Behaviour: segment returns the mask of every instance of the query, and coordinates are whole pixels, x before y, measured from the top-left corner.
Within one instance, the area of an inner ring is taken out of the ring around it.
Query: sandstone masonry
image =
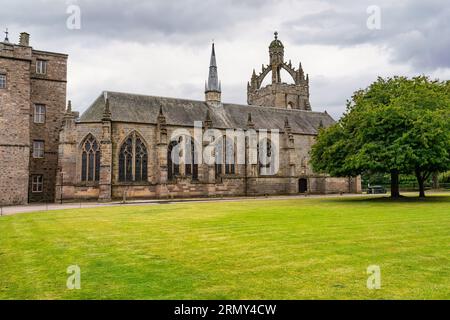
[[[65,108],[66,94],[67,62],[68,55],[35,50],[29,45],[29,37],[28,33],[21,33],[19,44],[10,43],[8,39],[0,43],[0,77],[5,80],[0,81],[0,205],[20,204],[37,201],[42,202],[55,201],[55,183],[57,174],[59,133]]]

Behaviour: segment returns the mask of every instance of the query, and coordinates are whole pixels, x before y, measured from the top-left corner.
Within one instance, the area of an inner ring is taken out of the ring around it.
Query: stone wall
[[[30,72],[31,48],[0,44],[0,74],[6,75],[7,79],[7,85],[5,89],[0,89],[0,205],[23,204],[27,202],[28,196],[28,172],[30,148],[29,131],[30,89]]]
[[[0,205],[17,204],[23,204],[29,201],[53,201],[58,160],[58,138],[66,97],[67,55],[33,50],[30,46],[0,43],[0,73],[7,76],[7,89],[0,89]],[[34,139],[44,141],[45,154],[43,159],[34,159],[32,147]],[[45,104],[45,123],[39,124],[34,123],[34,104]],[[33,192],[31,183],[33,175],[43,175],[43,192]],[[37,59],[47,61],[47,71],[45,75],[39,75],[35,72]]]
[[[307,88],[302,85],[281,83],[279,84],[270,84],[265,87],[248,92],[248,100],[250,104],[259,106],[283,108],[287,108],[305,110],[309,110],[309,100]]]
[[[167,181],[167,152],[168,140],[175,131],[181,129],[193,136],[193,128],[187,127],[163,126],[167,132],[167,140],[162,139],[160,133],[162,127],[158,125],[135,123],[111,122],[111,133],[112,151],[102,155],[102,163],[111,163],[111,199],[151,199],[191,198],[196,197],[257,196],[281,194],[297,194],[299,190],[299,179],[307,179],[307,193],[316,194],[358,192],[355,183],[351,184],[348,178],[333,178],[315,174],[311,169],[309,162],[309,153],[315,137],[311,135],[292,134],[291,138],[285,133],[280,134],[280,169],[274,176],[260,176],[256,165],[236,165],[236,174],[232,175],[224,174],[216,180],[213,167],[205,164],[199,166],[199,181],[193,181],[191,177],[184,174],[184,166],[180,164],[180,175],[171,181]],[[98,200],[101,193],[99,183],[81,181],[81,148],[84,138],[91,133],[99,142],[104,136],[104,123],[78,123],[72,118],[61,133],[60,160],[64,175],[63,199],[91,199]],[[121,145],[133,131],[140,136],[147,146],[148,158],[148,180],[141,182],[120,182],[118,176],[119,164],[118,160]]]
[[[30,156],[30,180],[33,175],[43,175],[44,179],[43,192],[37,193],[33,193],[30,187],[29,192],[29,202],[51,202],[55,200],[55,194],[56,176],[58,173],[58,155],[59,131],[61,127],[63,114],[65,109],[66,99],[67,55],[50,53],[38,51],[33,51],[31,67],[31,106],[29,115],[30,121],[30,142],[32,145],[33,140],[44,140],[45,154],[43,159],[36,159]],[[34,123],[34,104],[40,104],[44,105],[46,110],[45,123]],[[35,64],[37,59],[43,60],[47,61],[47,71],[45,75],[36,74],[36,68]]]

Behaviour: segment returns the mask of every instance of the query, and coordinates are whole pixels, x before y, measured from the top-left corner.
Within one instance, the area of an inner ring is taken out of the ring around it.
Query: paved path
[[[89,208],[113,206],[133,206],[150,205],[173,204],[187,202],[219,202],[242,201],[262,201],[273,200],[296,199],[325,198],[359,197],[369,196],[365,194],[347,194],[341,195],[306,195],[279,196],[257,197],[250,197],[204,198],[181,199],[145,200],[132,200],[128,201],[124,204],[123,202],[111,202],[107,203],[89,202],[67,203],[59,204],[55,203],[43,204],[34,204],[15,206],[0,207],[0,214],[3,216],[11,215],[19,213],[27,213],[32,212],[53,210]],[[384,195],[370,195],[372,197],[386,196]]]

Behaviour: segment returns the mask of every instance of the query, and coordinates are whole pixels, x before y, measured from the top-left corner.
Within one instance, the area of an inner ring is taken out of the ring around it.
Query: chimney
[[[24,46],[29,46],[29,41],[30,35],[28,33],[24,32],[20,33],[20,36],[19,45]]]

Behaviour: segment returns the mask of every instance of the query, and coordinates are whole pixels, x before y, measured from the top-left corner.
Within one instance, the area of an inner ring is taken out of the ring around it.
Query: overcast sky
[[[0,27],[10,29],[10,42],[18,42],[19,32],[24,31],[31,33],[31,44],[35,49],[69,53],[68,82],[68,99],[72,100],[74,109],[84,111],[103,90],[107,90],[204,100],[204,82],[207,78],[211,41],[215,40],[219,77],[222,82],[222,98],[223,102],[246,103],[246,85],[254,68],[259,72],[262,64],[268,64],[268,46],[276,29],[279,33],[279,39],[285,44],[285,58],[297,66],[300,60],[306,73],[310,75],[312,108],[316,111],[326,110],[337,119],[345,109],[345,102],[355,90],[367,86],[379,76],[405,75],[409,76],[425,74],[435,78],[450,79],[450,6],[447,0],[333,0],[305,1],[299,0],[99,0],[2,0],[0,15]],[[77,5],[81,11],[81,29],[71,29],[67,27],[69,5]],[[375,22],[367,8],[373,4],[380,8],[380,29],[368,28],[366,21]]]

